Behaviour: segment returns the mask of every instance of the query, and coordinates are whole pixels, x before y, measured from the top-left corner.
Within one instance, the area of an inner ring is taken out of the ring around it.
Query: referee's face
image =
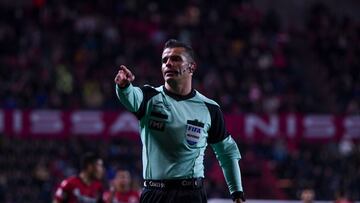
[[[172,48],[165,48],[162,54],[162,72],[165,82],[167,83],[176,82],[174,83],[183,82],[189,80],[191,81],[191,79],[193,72],[195,66],[194,65],[189,55],[186,53],[185,48],[179,47],[176,47]]]

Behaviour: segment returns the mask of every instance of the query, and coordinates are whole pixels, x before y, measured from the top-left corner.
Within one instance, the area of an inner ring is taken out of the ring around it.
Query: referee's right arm
[[[135,77],[129,69],[128,69],[123,65],[121,65],[119,70],[114,80],[116,84],[116,92],[117,96],[122,104],[131,112],[136,112],[139,110],[141,103],[143,99],[143,94],[140,88],[132,86],[131,82],[135,79]]]

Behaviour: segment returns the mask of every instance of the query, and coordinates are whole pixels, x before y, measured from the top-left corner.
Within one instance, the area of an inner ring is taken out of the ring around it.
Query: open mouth
[[[169,70],[165,71],[165,76],[167,75],[171,76],[169,75],[177,75],[178,73],[178,71],[172,70]]]

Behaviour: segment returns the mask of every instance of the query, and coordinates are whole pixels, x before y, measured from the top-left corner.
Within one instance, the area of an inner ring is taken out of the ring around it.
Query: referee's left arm
[[[238,162],[241,158],[241,156],[237,145],[230,135],[228,137],[221,141],[217,143],[210,145],[213,149],[221,167],[225,177],[231,196],[233,200],[239,199],[239,198],[245,201],[242,184],[240,168]]]
[[[245,201],[242,184],[240,168],[238,163],[241,158],[239,150],[236,143],[226,129],[224,120],[223,115],[218,105],[210,104],[207,103],[211,118],[211,126],[208,132],[208,142],[214,151],[215,155],[218,160],[221,167],[232,198],[235,201],[239,202],[240,200]]]

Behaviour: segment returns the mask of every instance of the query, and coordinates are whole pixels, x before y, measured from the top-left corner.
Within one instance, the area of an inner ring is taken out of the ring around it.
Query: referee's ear
[[[189,62],[189,67],[188,68],[190,73],[194,73],[197,67],[197,64],[195,62],[191,62],[190,64]]]

